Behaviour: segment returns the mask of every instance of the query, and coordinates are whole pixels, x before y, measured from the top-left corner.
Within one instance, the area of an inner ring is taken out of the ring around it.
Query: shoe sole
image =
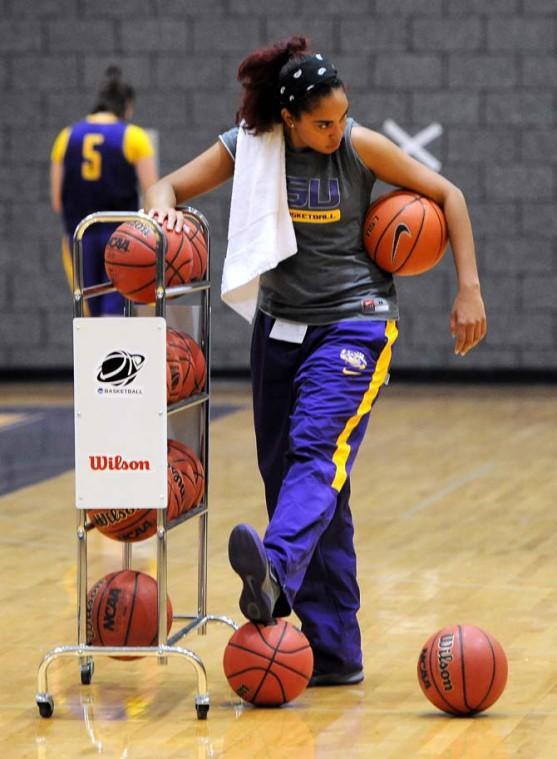
[[[334,673],[315,675],[310,678],[307,687],[334,686],[342,686],[355,685],[361,683],[364,679],[363,671],[361,671],[343,675]]]
[[[239,605],[242,612],[250,621],[268,624],[272,619],[271,601],[262,589],[268,575],[268,561],[261,541],[255,530],[248,525],[237,525],[230,534],[228,550],[230,563],[235,572],[239,575],[243,583],[243,589],[239,601]]]

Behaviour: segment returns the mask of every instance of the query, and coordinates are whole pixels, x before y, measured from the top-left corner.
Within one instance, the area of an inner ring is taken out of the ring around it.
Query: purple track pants
[[[360,602],[353,537],[354,529],[349,505],[351,468],[366,430],[370,411],[387,376],[391,357],[391,347],[397,336],[396,323],[391,321],[354,320],[308,327],[303,343],[297,344],[268,338],[275,320],[259,311],[254,324],[251,359],[256,442],[259,468],[264,482],[267,508],[270,521],[264,537],[264,544],[283,591],[275,609],[276,616],[286,616],[294,609],[312,646],[315,671],[346,673],[362,668],[361,636],[356,616]]]

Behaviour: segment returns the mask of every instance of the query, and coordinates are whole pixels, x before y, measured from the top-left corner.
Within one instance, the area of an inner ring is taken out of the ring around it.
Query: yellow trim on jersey
[[[123,153],[126,160],[130,163],[134,164],[143,159],[154,155],[154,149],[151,141],[146,131],[140,127],[134,124],[128,124],[124,133],[123,148]],[[67,126],[58,135],[55,140],[51,152],[51,161],[57,163],[63,162],[71,133],[71,127]],[[91,123],[106,124],[114,123],[119,120],[115,115],[108,113],[100,113],[87,116],[86,121]]]
[[[88,115],[85,120],[92,123],[107,124],[114,123],[120,120],[118,118],[115,114],[105,111],[99,111],[99,112]]]
[[[340,220],[341,216],[340,209],[336,209],[319,211],[314,211],[291,209],[289,211],[292,221],[297,222],[319,224],[336,222]]]
[[[125,157],[130,163],[134,164],[143,159],[154,155],[154,149],[150,139],[146,131],[140,127],[134,124],[129,124],[125,132],[123,146],[123,152]]]
[[[69,127],[66,127],[58,134],[53,144],[51,152],[51,161],[55,163],[60,163],[63,161],[67,147],[71,131]]]
[[[71,133],[71,126],[67,126],[59,133],[54,142],[51,152],[51,161],[57,163],[63,162]],[[107,124],[116,122],[118,119],[114,114],[106,112],[100,112],[97,114],[91,114],[86,117],[85,121],[92,123]]]
[[[73,257],[68,237],[65,234],[62,239],[62,261],[65,274],[70,287],[70,291],[73,292]],[[84,316],[90,316],[90,312],[89,305],[85,299],[83,302]]]
[[[385,333],[387,338],[387,342],[380,354],[371,381],[355,415],[349,419],[336,442],[336,448],[333,458],[336,470],[332,486],[339,493],[347,479],[346,465],[351,449],[348,441],[351,434],[361,421],[362,417],[370,411],[386,378],[392,355],[392,346],[398,335],[396,321],[388,320]]]

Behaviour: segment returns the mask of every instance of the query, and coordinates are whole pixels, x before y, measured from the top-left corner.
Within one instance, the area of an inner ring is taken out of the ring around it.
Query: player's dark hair
[[[101,84],[98,91],[96,103],[92,111],[94,113],[105,111],[111,112],[119,118],[124,118],[128,105],[135,99],[135,91],[133,87],[122,80],[122,73],[119,67],[112,65],[105,70],[104,79]]]
[[[243,88],[241,104],[236,117],[237,123],[244,121],[247,128],[257,134],[271,130],[275,124],[281,123],[281,106],[279,94],[279,77],[294,71],[299,62],[309,53],[309,41],[307,37],[293,36],[255,51],[246,57],[240,64],[237,77]],[[333,89],[344,86],[339,78],[315,86],[311,93],[287,108],[294,118],[298,117],[303,112],[310,112],[318,100]]]

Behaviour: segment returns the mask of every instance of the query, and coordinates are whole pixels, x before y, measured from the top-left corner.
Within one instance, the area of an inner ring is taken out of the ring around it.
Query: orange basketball
[[[94,509],[87,511],[93,524],[100,533],[114,540],[125,542],[139,542],[153,536],[156,532],[157,516],[155,509],[123,509]]]
[[[197,506],[201,499],[203,491],[204,478],[199,476],[199,469],[203,470],[201,463],[193,450],[184,444],[176,440],[169,439],[167,447],[169,463],[179,471],[183,479],[185,490],[183,501],[183,511],[186,511]]]
[[[169,507],[168,516],[170,520],[174,519],[195,506],[195,496],[196,494],[194,473],[186,462],[180,462],[169,455],[169,469],[172,473],[173,501],[172,509],[170,509],[170,500]],[[174,508],[174,501],[176,505]]]
[[[118,226],[110,238],[105,248],[105,269],[109,278],[118,291],[131,300],[143,303],[150,303],[155,301],[157,236],[151,226],[139,219]],[[164,225],[163,229],[167,242],[167,250],[165,260],[165,283],[167,287],[185,284],[191,281],[194,251],[186,233],[169,230]]]
[[[175,347],[167,342],[166,351],[166,379],[167,403],[174,403],[181,399],[185,379],[184,374],[184,366],[179,354]]]
[[[189,345],[193,360],[194,374],[194,381],[195,385],[194,389],[194,393],[201,392],[205,387],[207,373],[207,369],[205,356],[199,344],[194,339],[192,336],[186,333],[182,333],[183,338]]]
[[[184,212],[185,226],[185,232],[191,245],[193,258],[191,276],[191,280],[199,280],[203,279],[207,271],[208,257],[208,249],[207,242],[202,225],[198,218],[189,212]]]
[[[246,701],[263,706],[279,706],[292,700],[299,696],[307,686],[313,670],[313,655],[309,642],[303,633],[284,619],[280,619],[268,625],[249,622],[237,629],[229,640],[224,653],[223,661],[224,673],[232,689]]]
[[[471,715],[485,710],[495,703],[504,690],[507,681],[508,667],[506,655],[498,641],[490,633],[471,625],[453,625],[440,630],[430,637],[423,646],[418,660],[417,671],[420,687],[430,702],[443,711],[456,715]]]
[[[158,641],[158,610],[157,603],[158,589],[157,582],[150,576],[142,572],[131,570],[123,570],[108,574],[99,580],[89,591],[87,599],[87,645],[106,646],[155,646]],[[171,600],[167,595],[167,633],[172,626],[173,612]],[[118,659],[129,659],[142,657],[114,656]]]
[[[180,399],[186,398],[194,393],[196,387],[194,358],[189,344],[185,337],[185,333],[171,327],[167,327],[167,350],[170,348],[174,355],[181,365],[182,380],[179,395]]]
[[[188,446],[180,441],[173,439],[168,439],[167,446],[169,461],[181,471],[185,478],[189,479],[188,470],[184,469],[186,464],[193,477],[193,494],[194,492],[193,506],[199,505],[203,498],[205,487],[205,476],[204,467],[200,459],[194,451]]]
[[[96,509],[88,510],[88,514],[94,527],[105,536],[121,542],[138,542],[148,539],[156,533],[157,523],[157,512],[155,508],[147,509],[123,509]],[[171,521],[181,514],[185,507],[187,489],[181,472],[169,462],[167,469],[167,488],[168,498],[166,519]],[[189,486],[191,491],[193,486]]]
[[[366,214],[363,231],[364,246],[370,258],[383,270],[402,276],[418,275],[432,269],[442,258],[448,245],[448,237],[445,217],[439,205],[427,197],[405,190],[396,190],[375,200],[370,206]]]

